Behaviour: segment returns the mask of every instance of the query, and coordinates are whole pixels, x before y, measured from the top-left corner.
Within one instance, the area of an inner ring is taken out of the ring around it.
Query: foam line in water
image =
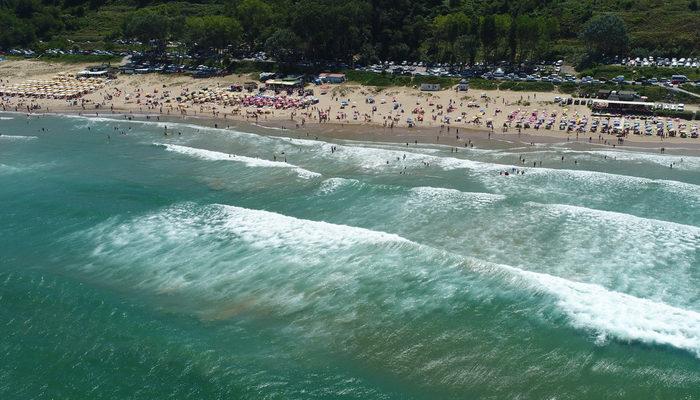
[[[338,177],[334,177],[325,180],[321,182],[318,189],[319,193],[323,195],[327,195],[337,191],[342,188],[352,186],[359,185],[362,183],[355,179],[351,179]]]
[[[489,205],[503,200],[507,197],[505,195],[479,192],[464,192],[456,189],[437,187],[421,186],[408,189],[408,202],[439,207],[452,207],[462,205],[478,206]],[[338,191],[339,189],[351,187],[381,187],[391,190],[406,190],[400,186],[366,184],[358,180],[338,177],[335,177],[323,180],[319,186],[319,194],[326,195]]]
[[[599,344],[609,339],[665,345],[688,351],[700,358],[700,313],[654,301],[609,290],[599,285],[572,281],[560,277],[467,258],[416,243],[397,235],[363,228],[297,218],[272,212],[225,205],[203,206],[174,207],[118,225],[108,224],[93,230],[90,236],[98,245],[94,256],[110,255],[124,264],[122,249],[145,259],[127,264],[137,264],[147,259],[146,265],[158,265],[162,260],[154,263],[154,256],[166,259],[163,271],[131,271],[148,276],[138,285],[171,292],[186,288],[215,293],[226,298],[234,294],[222,291],[222,279],[237,282],[259,278],[248,276],[257,268],[247,260],[244,270],[229,268],[230,257],[241,256],[237,252],[223,257],[217,256],[223,249],[240,248],[225,243],[232,240],[241,241],[258,252],[276,250],[287,259],[300,259],[293,270],[278,271],[288,275],[268,289],[276,293],[264,294],[257,288],[254,293],[276,308],[289,308],[289,312],[301,311],[312,304],[332,310],[336,301],[351,305],[357,289],[339,292],[327,289],[350,281],[362,282],[365,274],[373,274],[372,282],[380,278],[376,274],[379,264],[371,267],[345,270],[341,274],[334,268],[366,253],[368,243],[380,246],[369,253],[393,252],[392,264],[403,270],[412,268],[412,263],[405,261],[418,257],[432,261],[433,269],[417,271],[418,276],[431,275],[423,284],[436,287],[414,295],[429,297],[434,302],[440,287],[452,285],[460,279],[450,272],[449,266],[463,266],[483,277],[504,283],[509,291],[524,292],[529,298],[534,293],[539,295],[542,310],[551,307],[563,314],[573,327],[595,332]],[[197,259],[198,252],[186,247],[194,241],[209,246],[206,257],[215,256],[204,264]],[[313,295],[290,288],[296,284],[287,279],[313,279]],[[189,254],[184,261],[178,254],[168,255],[173,249],[169,242],[179,251]],[[122,280],[124,274],[107,267],[107,271]],[[169,249],[165,254],[158,256],[158,247]],[[428,300],[415,298],[413,304],[422,304]],[[315,261],[323,253],[328,259]],[[104,263],[90,264],[94,269]],[[110,246],[105,253],[103,246]],[[533,317],[539,313],[534,309]]]
[[[0,134],[0,140],[8,140],[10,141],[15,140],[19,141],[20,140],[33,140],[39,138],[36,136],[30,136],[16,135],[12,135]]]
[[[454,189],[434,187],[415,187],[410,189],[411,194],[415,196],[415,200],[438,206],[452,206],[461,203],[467,203],[471,205],[489,205],[504,200],[506,195],[477,192],[465,192]]]
[[[675,155],[665,155],[640,152],[614,150],[600,150],[596,151],[587,151],[587,153],[600,156],[606,156],[617,160],[634,161],[641,163],[645,162],[657,164],[668,168],[673,162],[674,168],[689,169],[696,169],[700,167],[700,157]]]
[[[266,129],[271,130],[281,131],[285,131],[286,129],[278,127],[271,126],[267,126],[260,124],[256,123],[252,123],[251,125]]]
[[[669,190],[675,191],[682,190],[687,196],[700,198],[700,186],[694,184],[670,180],[659,180],[604,172],[570,169],[562,169],[541,167],[533,168],[521,165],[513,165],[481,161],[476,161],[464,158],[421,153],[413,147],[405,150],[383,148],[371,145],[367,146],[360,143],[340,145],[326,142],[303,139],[275,137],[293,144],[315,149],[317,153],[325,157],[336,157],[353,164],[364,170],[383,170],[389,168],[421,168],[424,162],[446,171],[464,169],[474,172],[488,180],[495,174],[497,179],[499,171],[508,170],[514,168],[527,170],[526,176],[533,175],[554,175],[563,177],[569,180],[579,180],[587,184],[617,183],[636,187],[641,186],[660,185]],[[337,149],[334,153],[330,156],[332,145]],[[463,154],[469,154],[466,149]],[[498,184],[504,181],[500,178]]]
[[[225,227],[246,241],[252,243],[259,247],[296,247],[300,246],[321,247],[329,247],[333,250],[349,246],[359,242],[384,243],[413,243],[407,239],[397,235],[368,229],[319,221],[307,220],[267,211],[250,209],[226,205],[214,205],[225,213]]]
[[[694,156],[651,153],[647,151],[613,150],[606,149],[602,150],[582,150],[563,148],[551,148],[524,152],[526,155],[539,154],[550,154],[554,155],[567,154],[577,156],[587,156],[592,159],[600,160],[602,158],[607,157],[608,162],[619,161],[631,161],[640,164],[655,164],[665,167],[669,167],[673,162],[674,168],[687,169],[696,169],[700,167],[700,157]],[[500,155],[512,156],[516,153],[503,151]]]
[[[624,213],[594,209],[578,206],[562,204],[543,204],[531,202],[527,202],[526,205],[543,208],[553,213],[587,217],[632,226],[641,226],[659,228],[663,228],[667,231],[700,236],[700,227],[650,218],[646,218]]]
[[[171,121],[165,121],[134,119],[136,118],[129,119],[106,117],[101,117],[81,115],[73,115],[67,114],[61,116],[68,118],[73,118],[85,120],[89,122],[123,123],[155,126],[161,128],[168,128],[169,130],[173,130],[177,128],[185,128],[197,131],[218,132],[222,133],[235,134],[239,136],[245,136],[262,140],[266,140],[268,136],[226,128],[217,128],[191,123]]]
[[[0,173],[5,174],[9,174],[21,171],[21,168],[5,164],[0,163]]]
[[[100,118],[73,115],[69,117],[118,122],[138,123],[172,128],[181,127],[198,130],[222,132],[252,138],[258,141],[283,141],[293,145],[314,148],[319,156],[338,158],[352,163],[362,169],[375,171],[390,168],[420,168],[425,162],[444,170],[454,170],[465,169],[481,175],[488,175],[513,168],[525,169],[530,174],[563,176],[570,180],[583,180],[586,184],[612,182],[618,182],[628,186],[644,186],[659,184],[669,190],[685,192],[686,196],[700,199],[700,189],[698,185],[670,180],[658,180],[604,172],[580,170],[546,168],[528,168],[527,166],[478,161],[462,158],[436,155],[430,151],[426,154],[421,152],[420,148],[397,149],[385,148],[381,146],[369,147],[364,142],[338,144],[317,140],[302,139],[280,136],[266,136],[253,133],[179,122],[165,122]],[[338,150],[330,156],[332,145]],[[461,154],[468,154],[468,149]]]
[[[15,118],[11,117],[0,116],[0,120],[11,120]]]
[[[263,167],[290,168],[296,172],[301,178],[309,179],[321,176],[321,174],[307,170],[289,163],[273,161],[238,155],[225,153],[209,150],[179,145],[171,144],[154,143],[154,145],[164,147],[166,150],[206,160],[219,161],[229,161],[240,162],[252,167]]]
[[[581,189],[585,188],[589,188],[597,190],[603,185],[615,185],[616,187],[635,190],[641,188],[657,188],[673,194],[673,195],[683,197],[693,204],[697,201],[700,201],[700,186],[695,184],[671,180],[654,179],[596,171],[542,168],[528,168],[524,179],[519,179],[532,188],[531,182],[526,181],[530,177],[541,177],[554,176],[565,179]],[[504,186],[503,183],[519,183],[517,179],[508,180],[500,179],[490,179],[493,177],[487,177],[486,183],[491,186],[495,190]]]

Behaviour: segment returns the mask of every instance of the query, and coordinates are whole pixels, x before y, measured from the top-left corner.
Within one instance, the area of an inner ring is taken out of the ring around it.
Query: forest
[[[163,48],[174,43],[192,52],[220,54],[251,54],[262,51],[281,61],[311,61],[324,60],[365,63],[381,60],[462,63],[505,61],[518,62],[563,58],[573,63],[589,63],[616,56],[688,56],[700,54],[700,14],[696,0],[520,0],[345,0],[235,0],[167,1],[134,0],[126,1],[100,0],[0,0],[0,50],[16,47],[102,49],[133,48]]]

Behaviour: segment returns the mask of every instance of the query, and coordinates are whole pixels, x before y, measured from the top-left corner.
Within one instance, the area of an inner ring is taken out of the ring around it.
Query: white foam
[[[476,171],[495,170],[501,169],[504,167],[460,158],[438,156],[416,152],[409,150],[404,151],[384,148],[378,148],[350,145],[336,146],[335,155],[346,161],[350,161],[361,169],[370,170],[390,168],[407,168],[412,169],[423,168],[425,163],[435,166],[443,170],[467,169]],[[330,153],[331,144],[323,144],[322,151]]]
[[[23,140],[33,140],[39,138],[36,136],[30,136],[14,135],[10,135],[0,134],[0,140],[11,140],[9,141],[16,140],[18,141]]]
[[[226,228],[246,241],[260,248],[279,247],[321,247],[331,250],[336,250],[360,243],[413,243],[408,240],[397,235],[368,229],[324,222],[301,219],[272,212],[225,205],[216,205],[224,214]]]
[[[114,118],[106,117],[102,117],[85,115],[69,114],[60,114],[60,116],[64,118],[75,119],[85,120],[95,122],[122,122],[126,123],[131,122],[136,122],[125,119]]]
[[[558,307],[567,315],[575,328],[596,330],[600,338],[614,337],[619,339],[667,345],[688,350],[700,358],[700,313],[609,290],[599,285],[576,282],[545,274],[532,272],[501,265],[497,267],[526,279],[532,290],[548,293],[556,298]],[[316,246],[333,249],[361,242],[399,242],[416,244],[396,235],[352,227],[298,219],[270,212],[250,210],[238,207],[223,206],[229,219],[227,227],[251,243],[261,247]]]
[[[589,159],[599,159],[607,156],[607,162],[620,161],[631,161],[641,165],[648,164],[653,164],[668,167],[674,162],[674,168],[685,169],[695,169],[700,168],[700,157],[694,156],[676,155],[653,153],[648,152],[649,149],[643,149],[648,151],[612,150],[607,148],[600,150],[580,150],[565,148],[558,148],[554,146],[550,149],[544,149],[525,151],[524,155],[543,154],[564,154],[577,155],[583,157],[588,156]],[[504,151],[500,154],[510,156],[521,153]]]
[[[251,125],[266,129],[271,130],[282,131],[286,131],[286,129],[277,127],[261,125],[262,124],[252,123]]]
[[[569,182],[571,187],[583,190],[592,195],[599,193],[602,187],[606,185],[605,190],[611,185],[617,188],[623,188],[629,190],[637,190],[641,188],[653,188],[657,187],[675,196],[682,197],[687,201],[689,206],[694,206],[696,202],[700,201],[700,185],[671,180],[654,179],[596,171],[542,168],[526,168],[518,167],[527,171],[524,177],[515,177],[519,179],[500,179],[492,174],[483,175],[484,181],[492,190],[497,191],[507,189],[509,185],[521,183],[531,190],[541,190],[545,194],[553,192],[547,186],[534,187],[528,179],[532,177],[540,177],[555,176]]]
[[[122,118],[100,117],[86,115],[62,114],[61,117],[80,119],[95,122],[124,123],[155,126],[161,128],[167,128],[170,130],[180,127],[181,128],[186,128],[198,131],[207,131],[225,133],[234,133],[238,135],[258,138],[263,140],[267,137],[261,135],[227,128],[218,128],[183,122],[136,119],[133,115],[131,119]]]
[[[166,150],[198,158],[206,160],[221,161],[227,161],[240,162],[252,167],[263,167],[290,168],[296,172],[301,178],[309,179],[321,176],[321,174],[301,168],[295,165],[284,162],[273,161],[232,154],[225,153],[209,150],[179,145],[171,144],[154,143],[155,145],[164,147]]]
[[[549,298],[554,299],[555,310],[562,313],[573,327],[595,332],[598,344],[610,339],[666,345],[689,351],[700,358],[700,313],[610,290],[598,285],[577,282],[546,274],[475,260],[465,264],[462,257],[410,241],[398,235],[356,227],[297,218],[272,212],[225,205],[172,207],[118,226],[108,222],[91,231],[91,237],[98,245],[93,256],[112,256],[125,268],[140,267],[132,272],[143,275],[137,286],[154,288],[161,293],[193,288],[223,300],[240,295],[239,301],[252,301],[283,314],[302,310],[312,305],[322,307],[333,316],[340,306],[345,314],[337,318],[352,318],[358,288],[347,288],[349,279],[355,284],[363,280],[365,274],[372,274],[370,281],[379,285],[381,279],[394,279],[400,276],[424,277],[425,289],[405,299],[408,309],[424,307],[429,296],[431,303],[469,291],[469,287],[459,287],[460,277],[451,266],[464,265],[483,277],[494,278],[500,287],[505,283],[507,291],[524,291],[528,297],[538,293],[543,309],[551,307]],[[295,268],[274,269],[276,260],[250,262],[250,256],[238,253],[238,240],[257,250],[253,252],[257,258],[263,252],[286,260],[295,259]],[[361,268],[368,260],[363,256],[385,252],[400,258],[387,260],[384,268],[371,267]],[[404,256],[411,260],[416,257],[431,261],[432,268],[420,267],[410,275],[391,275],[398,271],[412,271],[414,262],[405,263]],[[101,269],[115,279],[126,279],[123,271],[107,268],[100,262],[88,267]],[[276,279],[270,288],[249,287],[260,279],[259,269],[263,269],[267,279]],[[368,244],[389,245],[371,252],[361,246],[350,253],[346,250]],[[359,258],[360,264],[346,270],[335,268]],[[195,241],[204,247],[193,253],[185,245]],[[142,262],[161,268],[156,271],[143,270]],[[236,268],[230,267],[232,261],[244,257]],[[299,281],[305,281],[304,288],[295,287]],[[234,291],[224,290],[225,285],[233,285]],[[206,254],[206,263],[197,254]],[[537,318],[539,309],[529,316]]]
[[[366,143],[360,142],[341,145],[322,141],[278,136],[266,136],[235,130],[220,128],[214,128],[180,122],[132,121],[103,118],[69,116],[74,117],[115,122],[131,122],[171,128],[182,127],[198,130],[213,131],[253,138],[257,141],[283,141],[293,145],[313,148],[317,154],[328,159],[340,159],[353,164],[363,170],[371,171],[391,169],[420,169],[426,163],[446,171],[464,169],[474,172],[483,179],[495,191],[499,190],[503,179],[494,180],[492,176],[499,171],[515,168],[527,170],[526,174],[545,175],[558,175],[570,180],[580,180],[586,186],[610,183],[631,188],[641,186],[660,185],[667,190],[683,194],[689,201],[700,200],[700,187],[693,184],[669,180],[657,180],[632,176],[593,171],[545,168],[529,168],[525,166],[476,161],[464,158],[439,156],[428,150],[428,154],[423,153],[421,148],[413,148],[403,151],[403,147],[392,149],[390,145],[372,144],[368,148]],[[468,155],[471,150],[461,149],[461,154]],[[330,151],[333,146],[337,149],[334,153]],[[689,160],[686,165],[691,165]]]
[[[323,195],[327,195],[332,193],[344,187],[352,186],[360,184],[359,180],[336,177],[333,177],[322,181],[318,189],[319,193]]]
[[[626,341],[635,341],[653,344],[667,345],[692,352],[695,356],[700,358],[700,313],[629,295],[608,290],[598,285],[575,282],[545,274],[526,271],[511,267],[501,266],[528,280],[532,289],[550,294],[557,298],[557,305],[568,317],[572,325],[577,328],[596,331],[598,343],[603,343],[610,338]]]
[[[15,118],[12,117],[6,117],[0,116],[0,120],[11,120]]]
[[[664,234],[691,235],[700,237],[700,227],[656,219],[640,217],[624,213],[594,209],[585,207],[562,204],[543,204],[528,202],[527,205],[545,208],[550,212],[560,214],[567,214],[589,218],[593,218],[626,226],[630,228],[637,228],[642,227],[656,234]]]
[[[604,150],[597,151],[590,151],[586,152],[594,155],[605,156],[618,160],[635,161],[641,164],[644,163],[654,163],[668,168],[672,163],[674,164],[673,168],[688,169],[695,169],[700,168],[700,157],[691,156],[669,155],[654,154],[641,152]]]
[[[397,167],[418,168],[423,167],[425,162],[445,170],[460,169],[489,170],[502,170],[505,166],[458,158],[435,156],[435,149],[425,149],[412,147],[408,148],[398,145],[385,145],[374,143],[343,141],[347,144],[338,144],[315,140],[280,137],[275,137],[275,139],[283,140],[295,145],[308,147],[314,149],[318,155],[332,159],[340,159],[353,164],[361,169],[371,171]],[[336,151],[330,151],[333,146]]]
[[[524,204],[526,219],[519,224],[517,232],[529,231],[528,224],[536,224],[541,227],[555,227],[557,235],[548,240],[541,241],[549,235],[526,235],[517,243],[524,248],[516,258],[511,253],[504,256],[508,263],[515,262],[534,270],[589,283],[599,284],[613,290],[679,307],[697,310],[700,304],[696,289],[700,282],[696,272],[697,244],[700,239],[700,227],[651,218],[646,218],[620,212],[614,212],[561,204],[542,204],[529,202]],[[495,233],[507,229],[509,221],[494,228]]]
[[[414,197],[411,201],[425,203],[440,207],[446,207],[459,205],[463,204],[471,206],[482,206],[491,205],[497,202],[504,200],[506,196],[498,194],[475,192],[465,192],[454,189],[431,187],[416,187],[409,190]]]
[[[0,173],[7,174],[9,174],[21,171],[21,168],[16,167],[5,164],[0,163]]]
[[[268,136],[271,138],[290,143],[296,145],[300,146],[313,147],[322,147],[326,142],[315,140],[297,138],[282,136]]]
[[[390,169],[415,169],[423,168],[425,163],[429,163],[431,167],[436,167],[446,171],[463,169],[473,172],[495,191],[502,189],[503,177],[498,177],[498,172],[515,168],[526,171],[526,176],[556,175],[571,181],[581,182],[582,186],[610,184],[632,188],[643,186],[660,185],[665,189],[676,193],[680,192],[690,199],[700,199],[700,186],[688,183],[670,180],[660,180],[595,171],[566,169],[544,168],[540,167],[530,168],[526,165],[512,165],[488,162],[476,161],[464,158],[441,156],[416,152],[415,149],[395,150],[378,146],[368,147],[360,144],[354,145],[339,145],[315,140],[275,137],[290,143],[315,149],[317,154],[330,159],[337,158],[355,165],[361,169],[371,171]],[[523,181],[521,176],[507,181]],[[461,154],[469,154],[469,150],[463,150]],[[335,151],[331,153],[331,147],[335,147]],[[526,184],[531,185],[525,179]]]

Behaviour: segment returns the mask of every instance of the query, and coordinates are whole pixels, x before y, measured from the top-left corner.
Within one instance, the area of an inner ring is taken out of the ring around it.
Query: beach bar
[[[320,75],[319,73],[319,78],[322,83],[326,83],[337,84],[344,83],[346,80],[346,75],[341,73],[321,73]]]
[[[650,102],[634,101],[612,100],[602,100],[598,99],[593,101],[591,107],[594,113],[629,114],[627,113],[642,114],[652,114],[658,107],[656,103]]]

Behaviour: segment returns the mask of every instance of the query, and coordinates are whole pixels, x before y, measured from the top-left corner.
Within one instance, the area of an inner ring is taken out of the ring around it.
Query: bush
[[[229,72],[240,74],[258,73],[266,71],[276,70],[274,63],[253,61],[239,61],[233,62],[227,68]]]
[[[699,86],[692,84],[684,84],[680,86],[682,87],[681,88],[690,92],[695,93],[700,95],[700,86]]]
[[[498,83],[495,81],[478,78],[476,79],[470,79],[469,84],[470,88],[481,90],[494,90],[498,89]]]
[[[563,83],[558,86],[559,92],[566,94],[573,94],[579,92],[579,87],[577,84],[569,82],[564,82],[566,83]]]
[[[518,82],[507,81],[500,83],[499,90],[524,91],[531,91],[550,92],[554,90],[554,85],[549,82]]]
[[[411,76],[395,75],[387,73],[378,73],[363,71],[345,70],[348,81],[356,82],[363,85],[380,87],[397,86],[418,86],[423,83],[440,84],[444,90],[450,87],[457,83],[457,80],[453,78],[426,76]]]
[[[684,67],[669,68],[647,67],[629,67],[617,65],[599,65],[579,71],[579,76],[591,76],[598,79],[611,79],[622,74],[627,80],[633,80],[642,77],[648,78],[657,77],[669,77],[676,74],[686,75],[690,80],[700,79],[700,68]]]
[[[696,113],[689,111],[679,111],[663,110],[659,110],[654,112],[655,116],[678,118],[688,120],[692,120],[697,118]]]
[[[46,54],[42,55],[40,59],[47,59],[53,62],[72,63],[106,63],[119,62],[123,57],[116,55],[88,55],[76,54],[52,55]]]

